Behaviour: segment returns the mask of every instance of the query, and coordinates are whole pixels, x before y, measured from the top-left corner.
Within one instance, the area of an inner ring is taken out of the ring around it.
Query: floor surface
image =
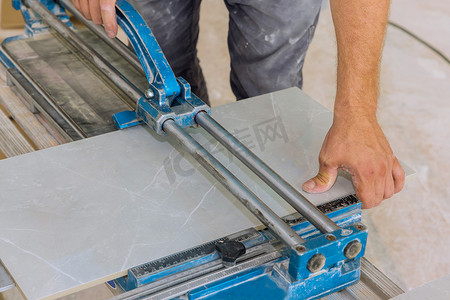
[[[450,238],[450,187],[448,183],[450,164],[449,138],[450,134],[450,95],[450,66],[441,57],[400,30],[390,26],[387,32],[382,64],[379,108],[378,115],[380,123],[396,155],[418,173],[409,179],[403,191],[378,207],[364,212],[364,222],[371,228],[366,257],[404,289],[409,290],[450,273]],[[208,85],[212,105],[218,105],[234,101],[228,82],[229,60],[226,42],[228,14],[222,1],[205,0],[202,4],[201,29],[199,44],[199,54]],[[316,35],[306,59],[304,70],[304,91],[328,108],[332,110],[336,79],[335,70],[336,62],[334,32],[329,8],[325,5],[316,31]],[[395,0],[392,4],[390,19],[421,37],[446,55],[450,56],[450,3],[446,1]],[[89,290],[79,295],[72,295],[67,299],[101,299],[110,295],[103,285]],[[6,299],[21,299],[16,292],[10,292],[2,296]],[[0,30],[0,39],[10,34]]]

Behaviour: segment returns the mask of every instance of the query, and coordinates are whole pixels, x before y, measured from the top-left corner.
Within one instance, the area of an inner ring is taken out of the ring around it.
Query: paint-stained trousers
[[[230,84],[237,99],[242,99],[294,86],[302,88],[302,69],[307,49],[313,37],[319,14],[322,1],[314,0],[224,0],[229,13],[229,21],[228,44],[231,61]],[[209,102],[207,92],[206,85],[198,59],[196,46],[199,32],[199,12],[201,0],[134,0],[134,5],[143,16],[151,28],[176,75],[184,78],[191,84],[193,92],[206,102]]]

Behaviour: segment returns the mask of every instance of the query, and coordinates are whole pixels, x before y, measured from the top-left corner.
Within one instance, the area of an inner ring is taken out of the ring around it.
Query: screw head
[[[347,258],[352,259],[356,257],[360,253],[362,248],[362,244],[359,241],[355,240],[347,244],[347,245],[344,250],[344,254]]]
[[[359,230],[363,230],[364,228],[364,226],[362,225],[355,225],[355,228]]]
[[[154,93],[151,89],[147,89],[145,92],[145,95],[147,98],[151,98],[150,99],[154,97]]]
[[[326,234],[326,239],[330,241],[332,241],[336,240],[336,237],[334,235],[330,234],[328,234],[327,236]]]
[[[314,255],[309,259],[309,260],[307,264],[307,268],[310,272],[315,273],[319,271],[324,267],[326,260],[325,256],[319,253]]]
[[[302,245],[297,246],[295,249],[297,250],[295,251],[302,252],[303,252],[307,249]]]

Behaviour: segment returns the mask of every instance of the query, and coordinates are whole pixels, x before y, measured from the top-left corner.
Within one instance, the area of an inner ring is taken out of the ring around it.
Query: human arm
[[[380,61],[389,8],[389,0],[331,0],[330,3],[335,27],[338,51],[337,90],[335,101],[333,123],[324,141],[319,156],[319,173],[303,185],[304,190],[311,193],[319,193],[328,190],[336,180],[338,169],[344,169],[352,175],[353,184],[358,197],[363,203],[363,208],[370,208],[378,205],[385,199],[389,198],[403,188],[405,178],[404,171],[395,157],[387,140],[378,123],[376,115],[377,105]]]

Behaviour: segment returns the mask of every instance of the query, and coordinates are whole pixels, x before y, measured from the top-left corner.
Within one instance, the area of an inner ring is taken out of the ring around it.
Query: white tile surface
[[[30,299],[59,296],[69,293],[82,286],[87,287],[123,274],[129,268],[249,227],[255,226],[260,223],[189,157],[184,157],[163,138],[155,135],[142,126],[108,134],[0,161],[0,256],[24,294]],[[331,123],[331,113],[296,88],[216,108],[212,115],[229,130],[239,130],[237,135],[277,171],[296,187],[315,173],[317,168],[317,157],[323,138]],[[292,212],[289,206],[280,202],[279,198],[258,180],[253,181],[241,164],[229,158],[217,143],[209,143],[205,134],[199,129],[190,129],[196,138],[209,149],[276,212],[282,216]],[[309,198],[318,204],[353,193],[351,182],[341,177],[331,192]],[[265,142],[257,137],[265,131],[271,135]]]

